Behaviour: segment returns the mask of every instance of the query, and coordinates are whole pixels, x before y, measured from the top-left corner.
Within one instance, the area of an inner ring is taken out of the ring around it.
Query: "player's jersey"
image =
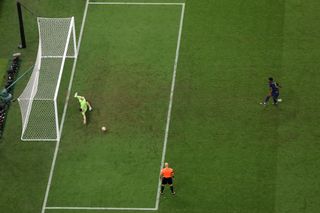
[[[171,168],[164,168],[161,170],[161,174],[162,174],[164,178],[171,178],[173,174],[173,169]]]
[[[83,112],[87,111],[87,107],[88,108],[86,99],[83,97],[79,97],[78,95],[77,99],[78,98],[80,105],[81,110],[82,108],[82,112]]]
[[[279,93],[279,85],[275,82],[270,82],[269,85],[270,88],[272,93]]]

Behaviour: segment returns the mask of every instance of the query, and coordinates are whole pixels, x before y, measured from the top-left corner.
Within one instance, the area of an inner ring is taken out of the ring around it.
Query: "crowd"
[[[11,86],[17,76],[19,68],[20,62],[20,57],[19,59],[20,54],[14,54],[12,60],[10,61],[10,65],[7,70],[7,72],[5,76],[4,83],[7,95],[8,94],[12,94],[13,92],[14,87],[12,86]],[[7,112],[9,108],[11,101],[6,101],[3,97],[2,100],[0,102],[0,137],[2,137],[3,132],[5,123],[6,115],[7,117]]]

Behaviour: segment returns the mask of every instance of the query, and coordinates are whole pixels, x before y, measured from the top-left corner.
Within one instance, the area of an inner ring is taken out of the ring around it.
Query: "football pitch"
[[[58,17],[75,16],[78,58],[66,60],[58,98],[60,124],[63,128],[59,142],[20,142],[21,119],[19,105],[13,101],[7,119],[5,133],[0,143],[0,212],[9,213],[31,212],[52,213],[134,212],[205,213],[284,213],[315,213],[320,211],[320,153],[319,132],[320,56],[320,1],[278,0],[126,0],[45,0],[33,1],[23,0],[24,16],[28,47],[22,53],[22,66],[20,74],[34,63],[38,44],[38,35],[35,16]],[[15,4],[8,0],[0,0],[0,68],[5,66],[8,56],[19,38]],[[160,195],[159,173],[165,161],[176,171],[174,185],[177,194],[172,196],[167,186],[164,195]],[[281,94],[283,101],[276,107],[270,103],[264,107],[259,104],[268,92],[267,78],[272,76],[282,85]],[[87,113],[89,123],[83,126],[78,100],[72,97],[75,92],[86,97],[93,106],[93,111]],[[18,96],[23,90],[28,79],[24,78],[17,84],[14,95]],[[101,131],[102,126],[108,127],[106,132]],[[8,23],[16,27],[8,29]]]

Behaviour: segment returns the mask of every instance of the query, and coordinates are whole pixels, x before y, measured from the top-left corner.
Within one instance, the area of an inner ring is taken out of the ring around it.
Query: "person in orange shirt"
[[[162,195],[164,193],[164,189],[166,184],[169,184],[172,195],[175,195],[175,192],[173,188],[173,184],[174,172],[172,168],[169,168],[169,165],[166,161],[165,166],[166,167],[162,169],[160,173],[160,178],[162,181],[161,189],[161,193]]]

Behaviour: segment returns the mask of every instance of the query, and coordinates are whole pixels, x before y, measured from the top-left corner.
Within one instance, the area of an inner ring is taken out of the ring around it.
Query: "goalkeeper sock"
[[[83,124],[86,125],[87,123],[86,116],[83,116]]]

